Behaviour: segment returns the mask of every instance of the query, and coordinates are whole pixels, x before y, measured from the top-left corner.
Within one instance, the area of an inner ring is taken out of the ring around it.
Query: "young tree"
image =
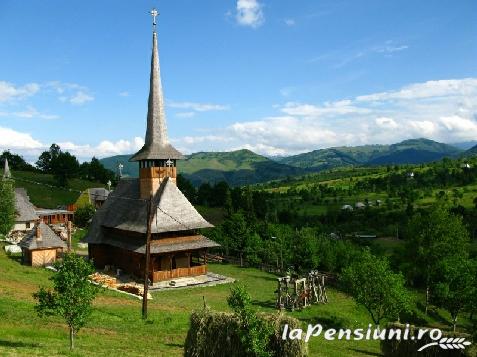
[[[89,225],[90,220],[91,220],[95,213],[95,209],[93,205],[89,204],[86,205],[78,208],[75,213],[74,218],[74,222],[77,226],[81,227],[85,227]]]
[[[447,209],[441,206],[436,206],[428,216],[416,215],[410,222],[406,238],[405,251],[406,262],[404,264],[404,268],[407,272],[410,279],[424,282],[426,290],[426,313],[428,307],[432,284],[435,279],[435,274],[441,261],[452,256],[468,256],[467,248],[469,241],[469,234],[460,217],[450,214]]]
[[[477,272],[477,267],[475,263],[469,259],[460,256],[446,259],[440,263],[439,276],[439,281],[435,286],[433,293],[433,298],[439,306],[445,309],[450,313],[454,332],[455,332],[458,315],[464,309],[469,306],[469,302],[471,302],[474,294],[477,292],[475,287]]]
[[[73,253],[68,253],[63,256],[63,261],[57,261],[54,266],[57,270],[50,279],[53,281],[53,290],[42,287],[33,296],[38,302],[35,309],[40,317],[54,315],[58,315],[64,318],[69,328],[70,344],[70,349],[74,349],[74,337],[78,332],[86,323],[92,311],[92,303],[98,291],[98,287],[90,283],[88,279],[90,274],[94,273],[94,269],[91,263]]]
[[[378,326],[383,319],[399,319],[399,314],[403,311],[408,310],[410,305],[410,296],[404,286],[404,277],[400,274],[393,273],[389,266],[387,259],[373,256],[368,250],[364,250],[360,259],[356,260],[348,267],[343,270],[341,280],[345,288],[353,297],[358,304],[364,306],[369,313],[373,322]]]
[[[0,179],[0,235],[6,235],[10,232],[14,225],[16,216],[15,205],[15,199],[13,187],[13,181],[6,179]]]
[[[258,318],[255,311],[251,308],[251,297],[243,286],[239,285],[231,289],[230,297],[227,298],[227,302],[229,306],[234,312],[239,321],[240,326],[239,333],[240,338],[247,352],[247,356],[262,357],[268,357],[273,355],[268,349],[268,344],[273,333],[273,328],[264,321]]]

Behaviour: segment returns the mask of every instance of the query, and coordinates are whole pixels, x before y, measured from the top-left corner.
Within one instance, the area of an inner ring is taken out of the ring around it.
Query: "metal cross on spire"
[[[157,25],[156,21],[156,17],[160,14],[158,12],[154,7],[150,12],[151,15],[153,19],[153,28],[154,32],[156,29],[156,25]]]

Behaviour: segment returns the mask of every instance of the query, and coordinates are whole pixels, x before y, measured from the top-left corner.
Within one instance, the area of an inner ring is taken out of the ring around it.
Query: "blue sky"
[[[10,149],[32,159],[54,141],[83,159],[135,152],[141,145],[145,131],[151,39],[151,21],[148,11],[154,6],[159,9],[158,29],[161,67],[169,134],[174,145],[186,153],[201,151],[217,151],[246,148],[268,155],[286,155],[330,146],[390,143],[413,137],[427,137],[444,142],[457,142],[477,139],[477,1],[381,0],[272,0],[66,1],[2,0],[0,4],[0,41],[3,50],[0,59],[0,149]]]

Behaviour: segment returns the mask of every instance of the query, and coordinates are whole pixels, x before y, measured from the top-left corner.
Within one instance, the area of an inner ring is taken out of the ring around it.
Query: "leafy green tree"
[[[247,262],[253,266],[257,266],[262,262],[261,255],[263,247],[263,243],[261,237],[256,233],[252,233],[247,236],[245,244],[244,252]]]
[[[457,320],[459,313],[467,307],[472,300],[473,296],[477,291],[474,285],[476,281],[477,271],[477,267],[475,263],[469,259],[459,256],[454,256],[440,262],[439,275],[439,280],[435,286],[432,297],[439,306],[447,310],[451,315],[453,330],[455,333]]]
[[[54,177],[59,185],[64,187],[68,186],[68,181],[73,178],[77,177],[79,173],[79,163],[75,156],[70,154],[69,152],[61,152],[55,157],[51,161],[51,171]]]
[[[351,265],[344,269],[341,277],[341,281],[346,289],[353,297],[358,304],[364,306],[370,315],[373,322],[378,326],[383,319],[398,319],[401,312],[409,310],[410,304],[410,296],[404,286],[404,278],[400,273],[396,274],[390,268],[387,259],[372,255],[368,250],[364,250],[360,259],[355,260]]]
[[[0,234],[5,236],[9,233],[14,226],[16,216],[15,205],[15,199],[13,185],[13,181],[6,179],[0,179]]]
[[[222,225],[224,234],[228,236],[228,241],[230,244],[228,248],[237,253],[242,257],[246,246],[247,239],[250,233],[249,227],[245,218],[244,214],[242,212],[238,212],[231,215],[230,218],[226,219]]]
[[[273,333],[273,329],[272,326],[256,316],[256,312],[252,309],[251,302],[252,301],[251,297],[244,287],[239,285],[231,289],[231,292],[227,300],[228,305],[234,312],[239,321],[240,327],[238,332],[242,343],[244,346],[248,356],[253,357],[268,357],[273,355],[269,349],[268,344]]]
[[[195,188],[190,181],[181,174],[177,174],[177,185],[180,190],[186,197],[193,204],[197,202],[197,192]]]
[[[302,271],[307,271],[318,268],[319,261],[318,242],[316,235],[313,229],[309,228],[304,228],[297,232],[296,233],[294,243],[294,254],[293,263],[297,270]]]
[[[51,173],[52,171],[52,161],[57,158],[61,151],[60,147],[56,144],[53,143],[50,147],[48,151],[44,151],[39,157],[39,158],[36,163],[36,166],[42,171],[46,173]]]
[[[40,317],[46,316],[59,315],[65,320],[69,328],[70,344],[70,349],[74,349],[74,338],[81,328],[85,326],[92,311],[92,303],[95,298],[99,288],[89,282],[88,278],[94,271],[92,264],[81,257],[73,253],[68,253],[64,255],[62,262],[58,261],[55,263],[56,273],[49,279],[53,281],[53,289],[47,289],[42,287],[33,295],[37,302],[35,309],[37,313]]]
[[[33,166],[26,162],[22,156],[15,154],[14,154],[7,150],[5,150],[0,156],[0,160],[1,166],[3,169],[5,159],[7,159],[11,170],[26,171],[35,171],[35,168]]]
[[[74,218],[74,224],[80,227],[84,227],[88,226],[90,221],[94,215],[95,213],[95,209],[93,205],[89,204],[86,205],[78,208],[75,213]]]
[[[406,260],[403,265],[404,270],[412,281],[421,281],[424,285],[426,289],[426,313],[428,307],[432,285],[436,278],[436,273],[440,262],[453,256],[459,256],[466,257],[468,253],[469,234],[462,221],[462,217],[451,214],[447,209],[441,206],[435,206],[428,215],[423,215],[419,214],[415,215],[409,224],[406,236],[405,251],[404,256]]]

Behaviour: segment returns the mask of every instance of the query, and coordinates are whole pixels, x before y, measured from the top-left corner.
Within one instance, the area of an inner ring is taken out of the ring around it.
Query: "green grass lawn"
[[[141,318],[141,301],[119,293],[103,290],[93,304],[95,308],[91,320],[85,328],[80,331],[76,341],[76,351],[70,352],[68,348],[68,331],[62,320],[57,317],[40,318],[35,315],[32,293],[40,286],[49,286],[50,271],[21,265],[18,257],[7,257],[1,245],[0,260],[0,356],[109,356],[113,355],[130,356],[148,355],[161,356],[183,356],[183,346],[188,329],[190,312],[203,307],[203,298],[211,308],[222,311],[228,311],[226,301],[230,288],[230,284],[201,288],[194,288],[153,293],[153,299],[149,304],[149,318],[145,323]],[[303,325],[320,323],[325,326],[339,328],[366,327],[370,321],[365,310],[357,306],[350,297],[332,288],[328,288],[329,305],[315,305],[302,311],[296,311],[289,314],[299,319]],[[276,276],[256,269],[236,267],[232,265],[210,264],[210,271],[232,277],[245,284],[253,298],[253,304],[260,311],[275,313],[274,304],[274,291],[276,287]],[[379,343],[374,341],[325,341],[320,338],[310,340],[309,351],[311,356],[353,356],[380,355]],[[446,327],[444,317],[438,315],[437,319],[428,321],[433,325]]]

